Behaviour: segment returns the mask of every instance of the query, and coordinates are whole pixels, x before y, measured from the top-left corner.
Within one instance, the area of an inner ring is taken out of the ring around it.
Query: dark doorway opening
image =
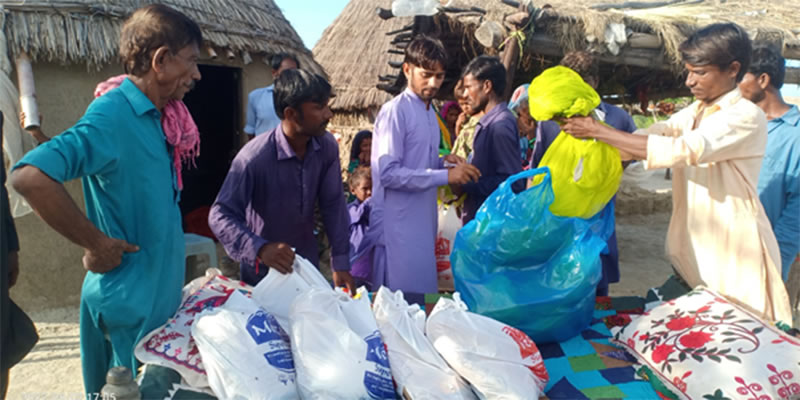
[[[184,187],[181,196],[180,207],[184,220],[184,231],[200,234],[210,233],[207,224],[207,211],[214,201],[224,180],[238,148],[241,116],[241,70],[237,68],[207,65],[200,65],[199,69],[202,77],[194,89],[185,96],[184,101],[200,131],[201,149],[195,167],[184,165],[182,175]]]

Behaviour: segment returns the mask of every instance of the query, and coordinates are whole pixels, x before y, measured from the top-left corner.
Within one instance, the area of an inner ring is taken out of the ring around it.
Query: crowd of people
[[[697,101],[667,120],[639,130],[625,111],[603,101],[592,116],[535,122],[528,111],[527,85],[516,89],[509,104],[505,98],[507,71],[498,57],[478,56],[464,68],[450,102],[437,112],[434,99],[451,96],[440,92],[446,74],[447,52],[438,39],[416,37],[406,48],[402,69],[408,88],[381,107],[372,130],[357,133],[350,154],[346,192],[336,138],[329,132],[331,86],[322,76],[303,70],[294,56],[278,55],[273,60],[274,85],[250,93],[245,133],[252,136],[236,156],[208,216],[209,227],[230,256],[241,263],[241,280],[254,286],[271,270],[290,274],[296,254],[318,266],[320,260],[315,235],[315,206],[319,209],[330,244],[333,284],[353,291],[360,285],[424,294],[438,291],[435,246],[437,231],[437,198],[463,199],[461,222],[468,223],[487,197],[510,176],[526,168],[535,168],[559,133],[600,140],[618,149],[625,162],[639,160],[648,168],[673,169],[673,212],[667,240],[667,254],[677,274],[690,286],[704,285],[724,294],[767,319],[792,321],[790,302],[784,283],[800,247],[800,112],[780,99],[785,63],[777,48],[753,47],[745,31],[733,24],[715,24],[696,31],[679,47],[688,73],[686,83]],[[151,5],[135,11],[124,23],[120,40],[120,53],[127,76],[116,87],[99,96],[75,125],[27,154],[11,171],[10,183],[52,228],[85,250],[83,265],[88,272],[82,287],[80,329],[84,386],[87,393],[99,393],[110,366],[125,365],[136,371],[133,349],[142,337],[168,320],[179,306],[184,278],[184,245],[180,211],[179,165],[174,162],[180,143],[165,142],[168,103],[181,100],[201,77],[197,63],[203,39],[197,23],[165,5]],[[19,249],[3,188],[2,332],[4,345],[14,325],[8,320],[8,290],[19,272],[16,253]],[[592,88],[601,83],[598,62],[590,53],[579,51],[566,54],[560,63],[576,71]],[[603,277],[596,294],[608,295],[608,284],[620,281],[616,237],[612,235],[602,259]],[[77,177],[83,179],[86,213],[82,213],[62,184]],[[8,365],[3,352],[3,390],[7,383]],[[525,182],[518,182],[513,190],[525,191]]]

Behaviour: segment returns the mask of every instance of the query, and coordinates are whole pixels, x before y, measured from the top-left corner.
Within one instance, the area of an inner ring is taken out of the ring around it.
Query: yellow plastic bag
[[[578,139],[562,131],[545,153],[539,165],[549,167],[552,179],[552,187],[555,198],[549,209],[553,214],[566,217],[590,218],[602,210],[618,190],[623,171],[619,151],[608,144],[591,139]],[[558,66],[547,70],[534,79],[529,88],[529,97],[530,111],[533,118],[539,121],[548,120],[557,117],[586,116],[600,104],[600,97],[578,74],[566,67]],[[533,185],[539,184],[542,178],[538,176],[532,181]]]
[[[623,171],[619,151],[608,144],[591,139],[578,139],[562,131],[544,155],[539,165],[550,167],[554,200],[550,207],[552,213],[559,216],[589,218],[600,212],[613,197],[618,190]]]
[[[547,69],[533,80],[529,87],[529,109],[532,117],[538,121],[550,120],[556,117],[571,117],[577,115],[585,116],[600,105],[601,100],[598,94],[592,87],[585,83],[578,73],[564,66],[558,66]]]

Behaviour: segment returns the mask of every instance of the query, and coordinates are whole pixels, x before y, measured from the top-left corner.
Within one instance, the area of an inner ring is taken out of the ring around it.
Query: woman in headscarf
[[[441,117],[450,134],[451,139],[455,139],[458,135],[456,128],[456,123],[462,111],[460,105],[455,101],[449,101],[444,104],[441,113]]]
[[[351,173],[355,170],[355,168],[361,165],[369,165],[370,163],[371,150],[372,136],[372,132],[368,130],[362,130],[357,133],[352,142],[350,154],[350,162],[348,166],[348,172]]]
[[[530,156],[535,143],[537,124],[530,114],[528,100],[528,90],[529,84],[524,84],[515,89],[511,97],[508,107],[517,118],[518,128],[520,136],[520,149],[523,166],[527,166],[529,162]]]

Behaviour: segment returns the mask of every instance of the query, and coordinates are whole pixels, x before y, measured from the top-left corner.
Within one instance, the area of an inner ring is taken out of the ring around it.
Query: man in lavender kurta
[[[321,76],[301,70],[289,70],[280,74],[275,83],[274,98],[276,112],[281,121],[276,128],[248,142],[237,155],[209,215],[209,225],[230,256],[241,262],[242,281],[255,286],[266,274],[269,267],[283,273],[290,273],[295,252],[316,265],[319,261],[317,242],[314,236],[314,206],[318,201],[332,247],[333,284],[354,289],[350,274],[349,247],[349,216],[346,206],[340,170],[338,143],[325,129],[332,114],[327,104],[331,94],[331,85]]]
[[[449,184],[462,184],[479,179],[479,171],[457,156],[438,157],[440,136],[436,113],[430,103],[443,82],[446,53],[439,40],[420,37],[407,46],[403,70],[408,82],[408,89],[383,106],[375,122],[371,163],[373,182],[373,205],[368,236],[374,237],[375,249],[373,267],[373,284],[408,293],[428,293],[437,291],[437,277],[435,255],[435,240],[437,232],[437,187]],[[450,168],[445,168],[444,163],[452,164]]]

